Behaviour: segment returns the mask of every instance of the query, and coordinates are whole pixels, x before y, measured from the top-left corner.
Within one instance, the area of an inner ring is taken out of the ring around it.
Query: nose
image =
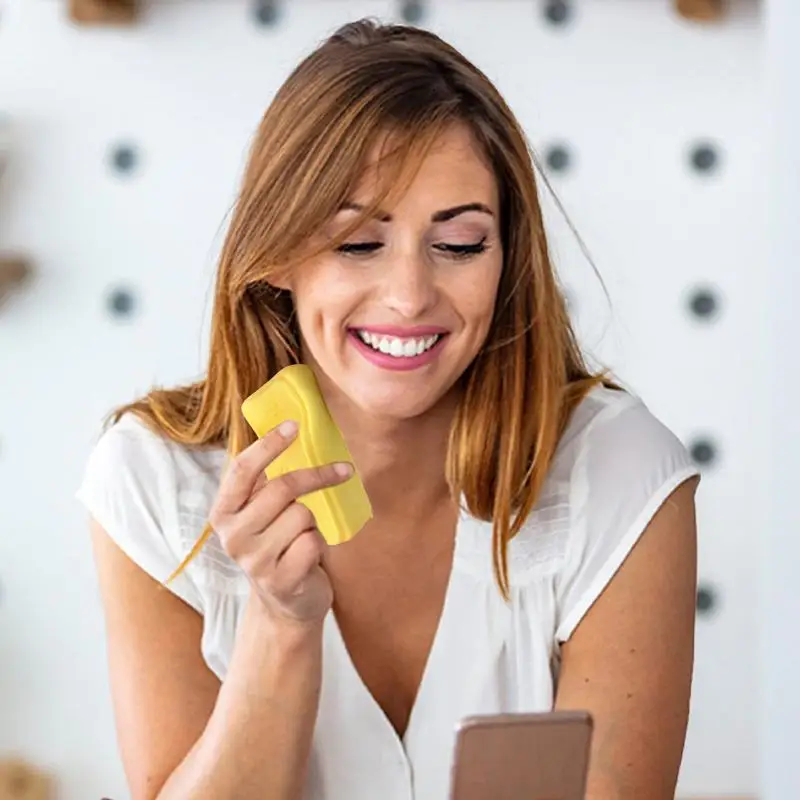
[[[403,317],[409,319],[420,318],[436,304],[437,289],[433,267],[425,262],[424,258],[415,254],[407,254],[393,258],[384,275],[383,298],[386,305]]]

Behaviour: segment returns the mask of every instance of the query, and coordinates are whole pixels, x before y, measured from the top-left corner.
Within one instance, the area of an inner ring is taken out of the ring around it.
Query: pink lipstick
[[[435,326],[420,326],[404,328],[396,326],[377,326],[349,329],[348,336],[355,348],[367,361],[380,368],[393,371],[410,371],[426,366],[436,360],[441,352],[447,336],[447,329]]]

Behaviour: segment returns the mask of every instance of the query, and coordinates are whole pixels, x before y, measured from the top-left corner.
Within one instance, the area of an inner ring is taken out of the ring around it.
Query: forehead
[[[470,194],[470,200],[496,205],[498,192],[496,178],[486,155],[467,126],[458,124],[450,126],[437,134],[411,138],[401,138],[394,134],[387,134],[375,143],[353,193],[356,200],[369,201],[382,195],[386,207],[399,204],[403,198],[413,198],[414,202],[436,203],[451,198],[454,205]]]

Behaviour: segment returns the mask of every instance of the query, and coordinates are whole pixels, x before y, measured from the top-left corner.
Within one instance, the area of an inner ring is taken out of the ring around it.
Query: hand
[[[288,422],[271,431],[240,453],[232,462],[223,479],[208,519],[228,555],[238,563],[249,577],[252,587],[266,610],[280,621],[317,622],[324,618],[333,601],[333,588],[324,567],[328,546],[317,528],[312,512],[296,499],[318,489],[336,485],[348,479],[354,471],[351,464],[333,464],[290,472],[271,480],[266,480],[265,469],[296,438],[297,424]]]

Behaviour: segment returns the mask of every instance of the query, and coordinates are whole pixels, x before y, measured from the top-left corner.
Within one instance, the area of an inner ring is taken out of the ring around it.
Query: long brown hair
[[[255,136],[218,265],[207,373],[201,381],[174,388],[159,388],[111,413],[109,423],[130,411],[167,438],[186,446],[223,446],[234,456],[256,439],[239,410],[243,400],[280,369],[299,360],[299,338],[290,295],[273,287],[276,277],[311,255],[309,244],[355,188],[378,138],[390,132],[393,145],[390,172],[380,197],[327,247],[337,247],[411,178],[408,165],[418,160],[447,125],[466,124],[495,174],[500,191],[502,240],[505,258],[495,313],[487,343],[463,376],[460,402],[452,426],[445,469],[454,497],[464,497],[469,514],[493,522],[493,562],[497,583],[504,597],[509,597],[508,545],[534,506],[572,409],[592,386],[605,381],[604,375],[591,373],[581,355],[548,251],[534,170],[534,158],[518,121],[488,78],[452,47],[431,32],[362,20],[343,26],[302,61],[285,81],[266,111]],[[212,533],[209,525],[173,576],[183,570]]]

